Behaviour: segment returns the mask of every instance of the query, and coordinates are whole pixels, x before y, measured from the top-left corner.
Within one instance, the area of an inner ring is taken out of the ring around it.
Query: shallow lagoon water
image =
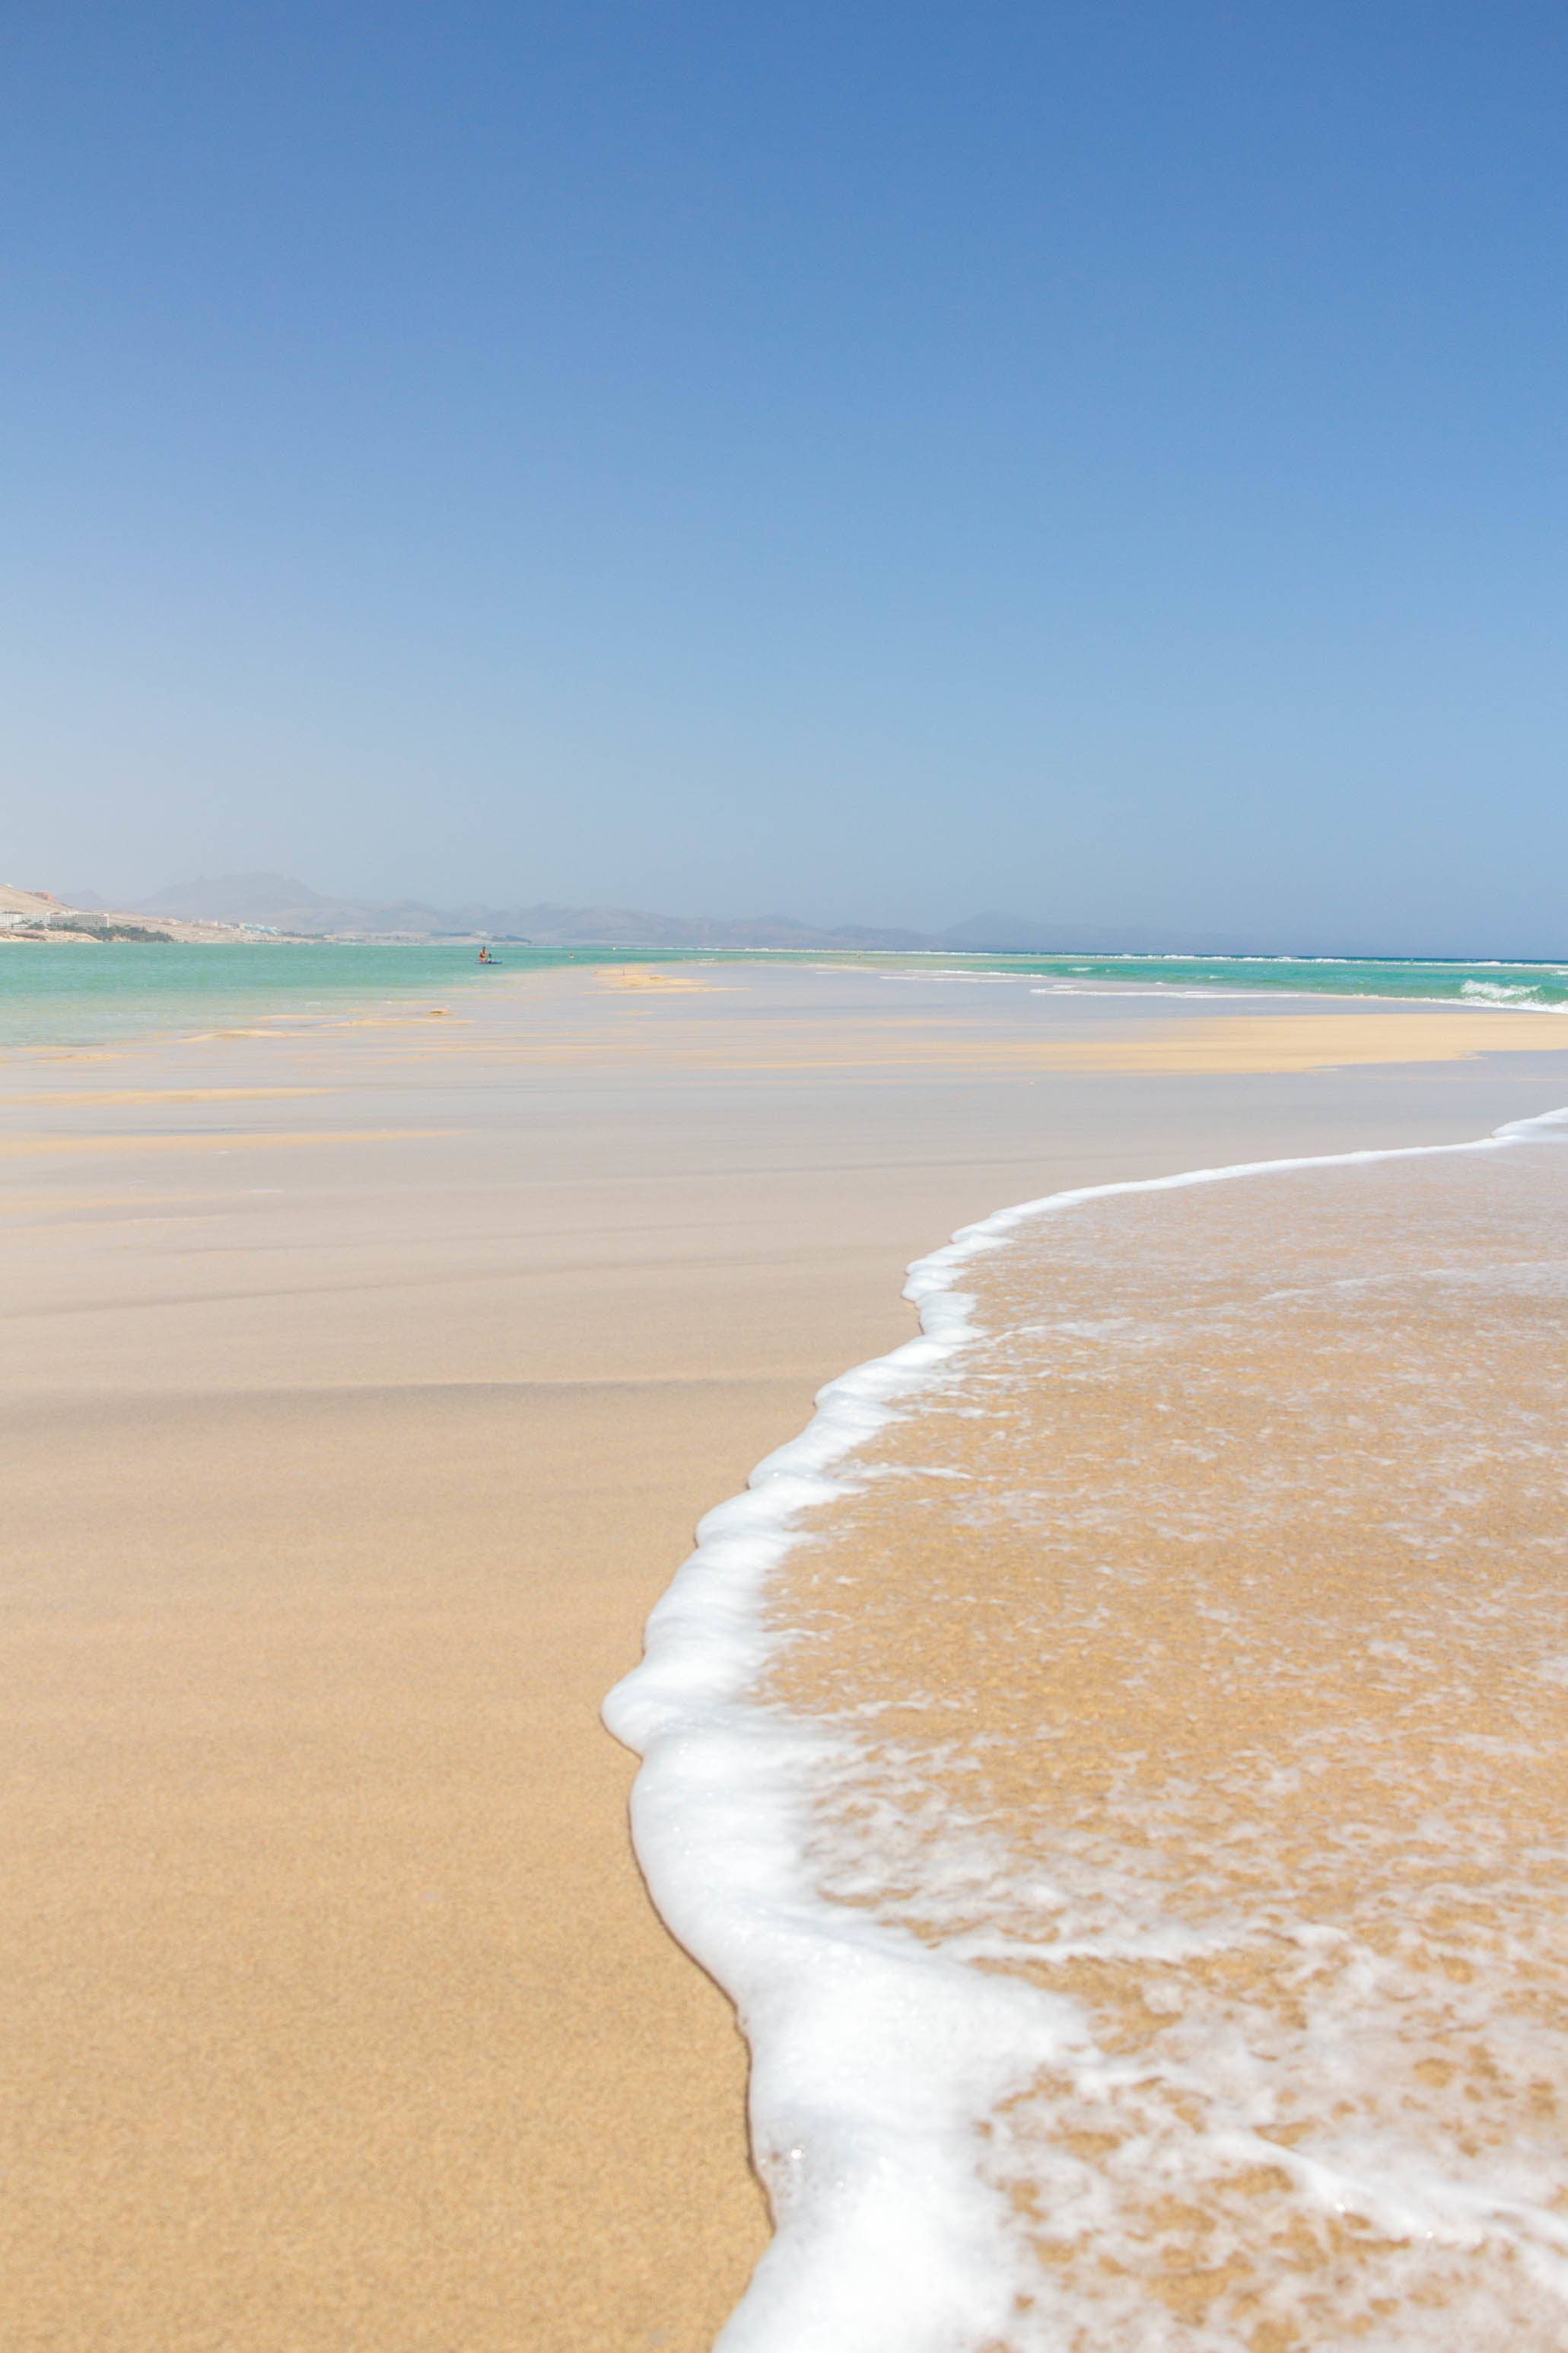
[[[0,1050],[53,1045],[89,1045],[219,1021],[276,1014],[306,1018],[366,1003],[398,1004],[436,992],[494,985],[500,975],[578,964],[654,961],[647,951],[498,947],[496,966],[481,967],[474,945],[428,946],[295,943],[189,944],[107,943],[61,945],[0,944]]]
[[[278,1014],[329,1014],[353,1003],[402,1001],[435,990],[491,985],[498,975],[585,965],[712,962],[714,951],[596,946],[543,947],[498,943],[494,968],[479,967],[475,946],[280,942],[199,945],[144,944],[0,944],[0,1050],[59,1044],[85,1046],[215,1020]],[[1341,996],[1568,1010],[1568,965],[1329,959],[845,955],[830,959],[875,970],[1037,982],[1053,990]],[[721,961],[822,963],[818,952],[725,951]]]

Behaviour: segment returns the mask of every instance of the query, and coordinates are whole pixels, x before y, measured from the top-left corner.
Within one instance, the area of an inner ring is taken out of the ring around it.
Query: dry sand
[[[803,1421],[820,1381],[908,1334],[900,1269],[963,1221],[1055,1187],[1246,1157],[1463,1137],[1568,1098],[1568,1060],[1546,1018],[1280,1005],[1268,1066],[1258,1010],[1155,1006],[847,972],[716,965],[685,987],[500,973],[447,1005],[312,1023],[296,1017],[131,1048],[13,1057],[5,1066],[5,1216],[7,1776],[4,2263],[14,2353],[477,2353],[701,2351],[738,2296],[767,2228],[742,2139],[743,2054],[724,2002],[658,1926],[628,1857],[623,1811],[631,1767],[595,1718],[701,1513]]]

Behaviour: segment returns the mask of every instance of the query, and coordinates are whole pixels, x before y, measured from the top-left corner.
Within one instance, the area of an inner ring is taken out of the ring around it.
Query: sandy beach
[[[5,1260],[8,1723],[3,2253],[16,2353],[704,2353],[769,2235],[744,2137],[744,2052],[726,2001],[660,1926],[631,1860],[624,1814],[633,1766],[596,1715],[705,1511],[805,1422],[820,1383],[910,1333],[901,1271],[962,1223],[1047,1191],[1242,1160],[1468,1139],[1568,1100],[1568,1037],[1552,1016],[1314,1000],[1171,1002],[846,970],[720,965],[668,971],[507,975],[429,1005],[9,1059],[0,1151]]]

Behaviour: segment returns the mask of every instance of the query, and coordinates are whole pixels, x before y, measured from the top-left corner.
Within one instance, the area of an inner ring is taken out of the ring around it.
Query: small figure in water
[[[481,965],[492,961],[488,945],[481,945],[479,951],[478,960]]]

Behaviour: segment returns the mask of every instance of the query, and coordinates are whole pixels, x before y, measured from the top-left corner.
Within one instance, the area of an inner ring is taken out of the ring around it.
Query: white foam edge
[[[957,1277],[1025,1222],[1092,1200],[1289,1172],[1500,1149],[1568,1125],[1568,1107],[1510,1124],[1470,1142],[1259,1161],[1065,1190],[995,1212],[911,1266],[904,1295],[921,1311],[921,1335],[826,1384],[808,1428],[755,1467],[746,1492],[720,1504],[699,1524],[697,1546],[650,1615],[644,1661],[608,1694],[603,1715],[611,1733],[643,1757],[632,1797],[633,1843],[655,1905],[674,1935],[734,2001],[752,2054],[749,2107],[752,2152],[768,2193],[776,2232],[714,2353],[962,2353],[996,2340],[1012,2316],[1016,2283],[1001,2201],[982,2181],[973,2119],[1052,2064],[1090,2053],[1076,2007],[1020,1979],[987,1973],[814,1890],[806,1853],[806,1804],[815,1779],[835,1761],[833,1735],[781,1709],[744,1703],[781,1638],[765,1631],[759,1606],[771,1575],[797,1540],[800,1513],[850,1490],[834,1467],[899,1412],[899,1404],[980,1333]],[[1340,2204],[1345,2185],[1323,2181],[1323,2202]],[[1458,2232],[1474,2243],[1474,2215]]]

